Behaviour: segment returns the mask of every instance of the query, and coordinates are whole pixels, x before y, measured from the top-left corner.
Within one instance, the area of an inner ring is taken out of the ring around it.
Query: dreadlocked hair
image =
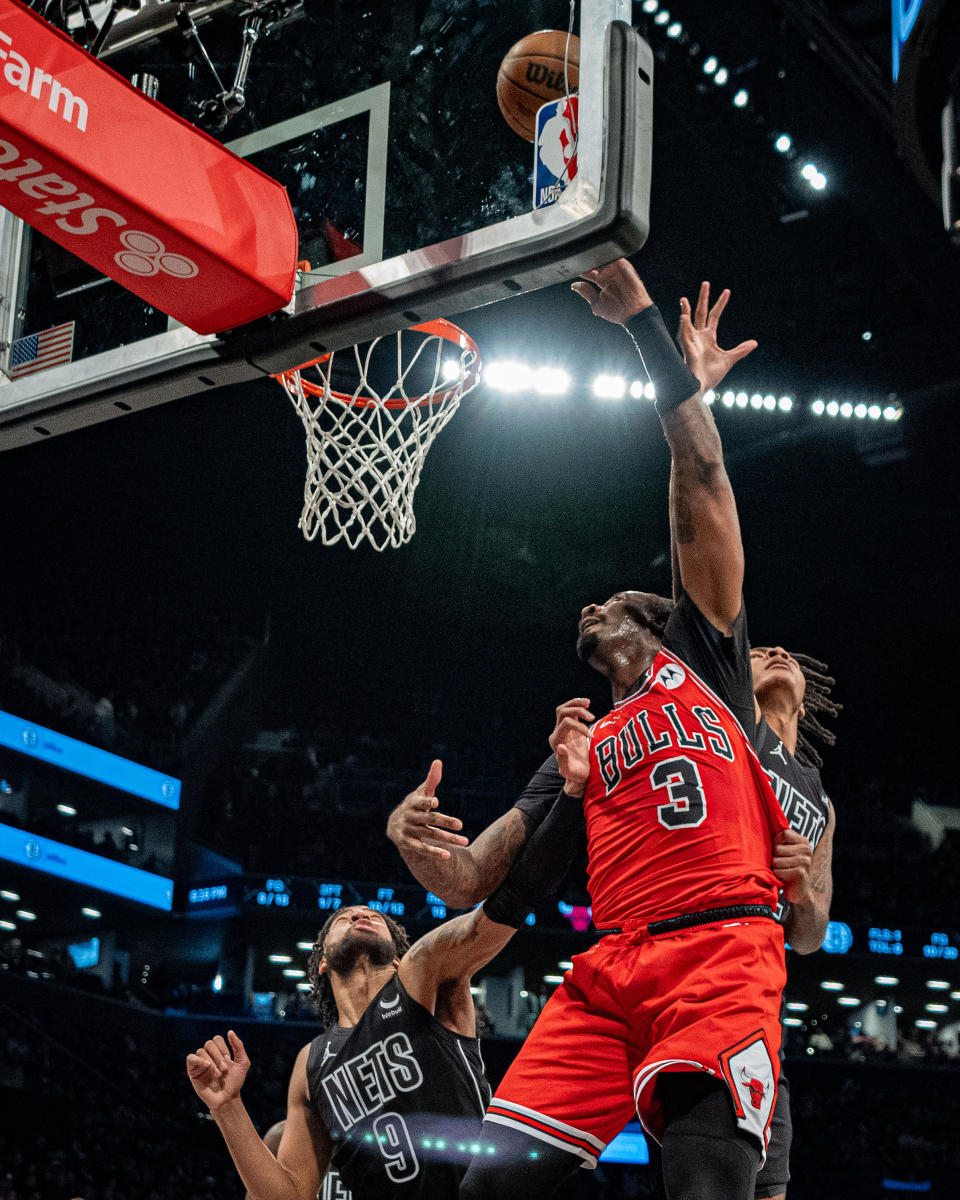
[[[817,714],[834,717],[842,710],[842,705],[831,699],[830,694],[836,680],[827,673],[828,665],[807,655],[791,652],[791,656],[798,665],[806,682],[804,705],[805,714],[799,722],[795,758],[803,765],[819,768],[823,766],[821,757],[810,738],[816,738],[823,744],[832,747],[836,742],[836,734],[823,726]]]
[[[324,1027],[328,1028],[338,1021],[338,1012],[329,975],[319,973],[319,966],[324,954],[326,937],[333,922],[338,915],[335,911],[327,920],[318,934],[311,951],[307,966],[307,979],[311,986],[310,997],[319,1014]],[[392,938],[397,957],[401,959],[410,947],[408,935],[405,929],[385,913],[380,913]]]

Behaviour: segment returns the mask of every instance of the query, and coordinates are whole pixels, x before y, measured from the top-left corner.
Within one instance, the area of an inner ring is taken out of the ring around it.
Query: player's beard
[[[576,652],[579,659],[584,662],[589,662],[596,652],[599,642],[599,638],[596,632],[596,626],[587,629],[577,637]]]
[[[373,968],[381,968],[389,965],[398,955],[392,940],[381,937],[376,934],[353,930],[340,940],[340,942],[324,955],[329,969],[340,975],[348,974],[356,967],[362,958],[366,958]]]

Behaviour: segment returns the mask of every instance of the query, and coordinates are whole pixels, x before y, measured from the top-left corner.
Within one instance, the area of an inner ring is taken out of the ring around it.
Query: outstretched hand
[[[730,289],[724,289],[714,305],[710,308],[710,284],[705,280],[701,285],[695,312],[691,315],[690,301],[682,297],[679,338],[687,366],[700,382],[703,390],[716,388],[734,365],[753,351],[759,345],[755,339],[746,340],[730,350],[723,350],[718,346],[717,333],[719,320],[730,298]]]
[[[439,802],[435,794],[442,775],[442,760],[433,760],[427,778],[395,808],[388,819],[387,834],[404,857],[409,853],[427,853],[446,860],[451,857],[450,851],[435,842],[462,847],[468,845],[468,839],[456,832],[463,827],[460,819],[437,812]]]
[[[238,1097],[250,1065],[250,1061],[239,1037],[232,1030],[228,1032],[229,1048],[222,1035],[217,1035],[206,1043],[193,1054],[188,1055],[186,1061],[187,1073],[196,1093],[212,1113]]]
[[[627,259],[620,259],[605,266],[585,272],[581,275],[582,282],[571,283],[571,289],[587,301],[595,315],[613,323],[621,324],[644,309],[652,306],[653,302],[642,280]]]
[[[593,717],[589,709],[589,701],[583,698],[576,698],[557,706],[555,727],[549,739],[549,743],[557,758],[559,769],[565,781],[564,790],[570,795],[583,795],[589,775],[589,748]]]

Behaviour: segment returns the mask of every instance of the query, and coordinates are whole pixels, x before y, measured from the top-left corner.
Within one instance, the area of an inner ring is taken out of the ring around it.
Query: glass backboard
[[[292,302],[280,313],[220,335],[199,335],[179,325],[0,209],[0,297],[0,334],[0,449],[24,444],[137,409],[274,372],[373,336],[554,283],[639,248],[647,235],[652,115],[652,54],[630,25],[628,0],[541,0],[519,5],[513,0],[278,0],[149,1],[122,11],[102,39],[102,61],[287,186],[297,221],[303,270]],[[534,146],[511,129],[497,105],[497,69],[512,45],[539,29],[569,30],[579,38],[577,175],[555,203],[533,208]],[[71,361],[21,375],[11,360],[11,348],[44,331],[70,326]],[[68,32],[83,37],[81,6],[68,5]],[[93,21],[101,26],[110,4],[90,4]],[[130,146],[131,162],[150,147]]]

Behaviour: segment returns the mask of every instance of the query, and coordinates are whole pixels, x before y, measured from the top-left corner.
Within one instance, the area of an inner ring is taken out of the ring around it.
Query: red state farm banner
[[[298,247],[297,230],[285,188],[143,94],[16,0],[0,0],[0,205],[152,305],[201,334],[238,326],[283,307],[292,296]]]

